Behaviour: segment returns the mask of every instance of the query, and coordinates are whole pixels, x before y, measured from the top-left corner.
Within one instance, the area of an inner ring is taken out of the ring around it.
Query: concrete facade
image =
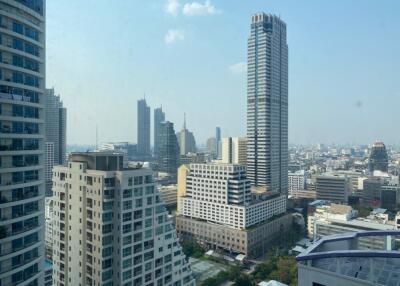
[[[330,201],[340,203],[347,203],[351,188],[352,188],[351,181],[347,176],[326,174],[324,174],[316,177],[316,195],[317,199]]]
[[[134,168],[123,168],[123,155],[94,152],[71,155],[67,166],[59,166],[54,168],[53,186],[54,196],[53,253],[54,268],[53,273],[53,285],[127,285],[195,285],[190,268],[178,243],[175,229],[169,219],[165,205],[155,187],[152,170],[140,167]]]
[[[287,194],[288,188],[288,70],[288,47],[286,37],[286,24],[277,16],[264,13],[256,13],[251,18],[251,28],[248,40],[247,59],[247,167],[248,176],[253,186],[265,186],[271,191],[276,191]]]
[[[222,153],[222,157],[221,161],[222,163],[233,164],[246,165],[247,157],[247,139],[245,138],[233,137],[228,137],[226,138],[222,138],[221,144],[222,148],[221,153]]]
[[[292,226],[293,219],[291,214],[286,214],[282,216],[263,223],[254,227],[247,229],[237,229],[214,223],[189,218],[180,215],[176,217],[176,226],[178,234],[181,238],[188,239],[194,239],[208,249],[221,250],[244,254],[251,258],[255,258],[266,253],[269,248],[272,241],[289,230]]]

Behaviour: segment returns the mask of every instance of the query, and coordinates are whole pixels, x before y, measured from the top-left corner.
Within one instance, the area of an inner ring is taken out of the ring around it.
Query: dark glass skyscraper
[[[173,123],[168,121],[160,123],[160,143],[158,164],[159,170],[165,172],[173,174],[177,174],[177,169],[179,166],[179,147],[177,139],[175,132]]]
[[[254,186],[265,186],[270,190],[286,193],[288,188],[288,48],[286,40],[286,25],[279,17],[263,13],[259,13],[252,16],[251,21],[251,31],[248,40],[248,71],[247,96],[247,174]]]
[[[388,156],[386,148],[384,143],[380,141],[378,141],[373,144],[370,155],[369,162],[369,170],[371,174],[375,171],[389,172],[388,171]]]
[[[52,186],[53,166],[61,165],[66,163],[66,121],[67,111],[64,107],[59,95],[56,95],[54,88],[50,89],[46,89],[45,98],[45,169],[46,191],[46,196],[51,196],[52,191],[51,190]]]
[[[140,99],[137,104],[137,143],[138,153],[139,157],[146,158],[150,156],[150,108],[147,104],[145,99]]]
[[[221,157],[221,129],[220,127],[216,127],[216,155],[219,160]]]
[[[162,107],[154,109],[154,154],[156,158],[158,158],[160,146],[160,124],[165,121],[165,114],[162,110]]]

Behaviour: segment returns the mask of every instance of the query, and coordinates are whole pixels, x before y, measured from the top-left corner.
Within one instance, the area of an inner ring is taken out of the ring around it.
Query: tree
[[[240,274],[235,280],[234,286],[252,286],[254,285],[250,278],[250,276],[246,274]]]
[[[185,240],[181,243],[182,249],[182,250],[187,257],[191,257],[198,258],[202,257],[204,255],[204,251],[202,247],[197,243],[195,241],[189,240]]]
[[[289,285],[294,285],[294,282],[297,281],[297,262],[296,262],[294,257],[288,256],[284,256],[286,257],[280,257],[278,261],[277,262],[276,268],[273,272],[272,271],[268,277],[268,279],[272,280],[276,280]]]

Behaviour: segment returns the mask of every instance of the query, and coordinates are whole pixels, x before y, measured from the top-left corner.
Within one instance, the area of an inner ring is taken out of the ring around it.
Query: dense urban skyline
[[[289,143],[339,142],[369,143],[379,139],[388,144],[399,143],[394,132],[396,109],[400,102],[399,89],[395,82],[399,69],[399,58],[395,56],[400,44],[395,35],[399,34],[400,24],[396,15],[400,4],[396,1],[357,1],[350,3],[343,1],[320,3],[313,1],[254,1],[251,6],[239,1],[211,1],[196,10],[185,1],[180,1],[179,9],[166,9],[167,1],[119,1],[110,6],[108,1],[96,1],[96,13],[86,13],[92,9],[94,1],[52,1],[48,3],[47,39],[48,49],[48,87],[54,86],[62,92],[65,105],[71,110],[68,127],[69,143],[94,144],[96,123],[99,127],[99,141],[135,141],[135,104],[146,92],[146,99],[152,108],[162,105],[170,121],[181,127],[183,111],[187,113],[188,124],[196,135],[198,143],[214,135],[215,126],[221,126],[224,136],[245,136],[246,75],[245,70],[248,17],[259,10],[281,15],[288,25],[289,64]],[[95,25],[96,29],[81,29]],[[80,129],[71,128],[79,124]]]

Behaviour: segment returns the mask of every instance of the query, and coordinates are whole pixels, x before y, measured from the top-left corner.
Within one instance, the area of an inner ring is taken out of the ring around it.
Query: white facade
[[[177,185],[169,185],[165,186],[160,186],[158,187],[158,191],[159,191],[163,200],[167,206],[172,206],[177,204]]]
[[[316,209],[314,213],[308,215],[308,234],[310,238],[316,239],[329,235],[353,232],[357,232],[365,230],[393,230],[396,228],[394,222],[388,220],[387,215],[383,214],[370,213],[372,214],[366,218],[357,218],[357,211],[353,210],[352,207],[345,205],[332,204],[330,205],[324,205],[316,207]],[[360,238],[360,243],[359,247],[367,248],[372,247],[384,249],[386,248],[386,242],[374,237],[369,237],[365,238]]]
[[[67,166],[54,167],[53,187],[54,195],[54,244],[53,258],[54,264],[53,285],[189,285],[194,286],[191,270],[179,245],[174,227],[168,217],[168,213],[153,181],[153,172],[149,169],[141,168],[123,169],[121,155],[104,155],[104,153],[82,153],[71,159]],[[90,169],[95,165],[97,169]]]
[[[293,195],[293,191],[294,192],[301,190],[304,190],[306,186],[306,175],[304,170],[302,170],[297,172],[288,174],[288,181],[289,195]]]
[[[181,215],[217,223],[237,229],[244,229],[248,227],[264,221],[274,215],[286,212],[286,197],[278,194],[271,196],[267,196],[264,200],[259,195],[257,199],[252,199],[250,187],[250,181],[246,177],[246,170],[245,166],[229,164],[189,164],[189,172],[186,178],[186,194],[179,198],[180,202],[178,211]]]
[[[222,157],[221,161],[222,163],[231,164],[235,164],[246,165],[247,155],[247,142],[246,138],[232,137],[225,137],[227,138],[222,138],[221,144],[222,148]]]
[[[46,257],[47,259],[51,259],[52,255],[53,235],[53,202],[52,198],[48,197],[45,200],[45,245]]]

